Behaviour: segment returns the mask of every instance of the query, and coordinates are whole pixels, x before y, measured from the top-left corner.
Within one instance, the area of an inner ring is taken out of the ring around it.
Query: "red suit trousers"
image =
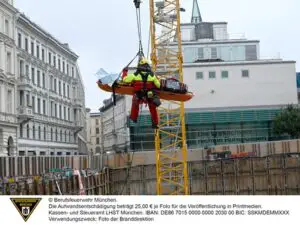
[[[138,98],[135,94],[132,99],[132,105],[130,119],[136,122],[139,115],[139,110],[140,104],[147,103],[148,105],[152,120],[152,122],[156,125],[158,125],[159,121],[158,115],[157,111],[156,106],[151,99],[147,99],[146,101],[143,99]]]

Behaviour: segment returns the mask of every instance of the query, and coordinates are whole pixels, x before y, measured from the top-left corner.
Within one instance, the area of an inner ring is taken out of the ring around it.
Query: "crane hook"
[[[141,0],[136,0],[132,1],[134,2],[136,8],[139,9],[140,8]]]

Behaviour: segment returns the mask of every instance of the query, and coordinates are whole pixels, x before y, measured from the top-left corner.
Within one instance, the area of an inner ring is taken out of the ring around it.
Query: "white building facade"
[[[91,113],[89,109],[87,109],[87,133],[88,147],[88,151],[92,154],[101,154],[103,151],[103,136],[102,117],[102,113]]]
[[[129,107],[131,107],[131,101],[130,97],[124,96],[116,96],[116,106],[113,102],[113,97],[103,101],[103,105],[100,109],[101,114],[102,118],[102,125],[103,151],[106,152],[114,151],[115,152],[125,152],[129,150],[130,146],[130,132],[128,126]]]
[[[15,58],[16,52],[16,48],[14,40],[15,32],[15,23],[16,9],[11,5],[12,1],[0,1],[0,156],[4,156],[8,155],[12,156],[16,155],[17,135],[18,122],[17,119],[17,112],[15,107],[16,101],[17,86],[16,83],[16,62]]]
[[[2,111],[6,112],[5,116],[12,115],[14,134],[9,135],[13,140],[14,152],[10,153],[2,150],[3,155],[65,155],[86,154],[86,137],[84,89],[80,72],[77,63],[78,56],[65,44],[61,43],[50,34],[30,20],[25,15],[21,14],[11,5],[6,3],[6,1],[0,0],[1,5],[0,10],[4,8],[3,4],[11,8],[12,12],[11,19],[9,23],[9,35],[10,39],[7,39],[10,44],[4,44],[0,43],[1,54],[6,55],[6,60],[1,58],[1,65],[5,65],[6,76],[10,73],[10,79],[5,79],[7,84],[0,86],[1,92],[0,98],[8,100],[6,106],[1,105]],[[13,128],[2,128],[6,133]],[[7,142],[3,137],[2,144]],[[4,33],[7,33],[7,28],[5,28]],[[7,24],[6,18],[4,24]]]

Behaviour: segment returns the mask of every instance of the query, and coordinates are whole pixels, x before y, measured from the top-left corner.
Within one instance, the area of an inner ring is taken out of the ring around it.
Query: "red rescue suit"
[[[141,104],[148,104],[152,120],[152,124],[153,128],[157,128],[159,121],[158,113],[157,112],[157,107],[161,104],[158,98],[155,94],[155,89],[160,89],[160,82],[154,74],[147,72],[138,71],[133,74],[127,74],[127,70],[123,70],[122,81],[126,83],[131,83],[135,91],[135,94],[132,99],[132,105],[130,117],[132,121],[136,122],[139,114],[139,109]]]

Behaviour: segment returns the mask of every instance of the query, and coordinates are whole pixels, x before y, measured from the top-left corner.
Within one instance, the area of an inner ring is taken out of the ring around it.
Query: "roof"
[[[99,109],[101,113],[102,112],[103,112],[109,109],[113,106],[114,106],[113,100],[112,96],[111,98],[104,100],[103,103],[104,105]],[[117,95],[116,93],[116,102],[117,102],[122,99],[126,97],[123,95]]]
[[[184,68],[199,67],[209,67],[224,66],[228,66],[247,65],[257,65],[276,64],[295,64],[296,62],[297,61],[290,60],[272,59],[268,59],[264,60],[260,60],[242,61],[230,61],[216,62],[212,62],[194,63],[184,63],[183,66]]]
[[[202,41],[197,40],[195,41],[182,41],[182,46],[194,46],[201,45],[218,44],[227,44],[244,43],[260,43],[260,40],[256,40],[240,39],[229,39],[225,40],[220,40]],[[177,46],[177,42],[173,42],[169,44],[172,46],[172,45]]]
[[[102,113],[98,112],[96,113],[95,111],[94,113],[90,113],[90,117],[98,117],[102,115]]]
[[[222,21],[217,21],[215,22],[204,22],[206,23],[217,24],[215,25],[220,24],[228,24],[228,22]],[[181,23],[181,26],[193,26],[197,24],[198,23]]]

